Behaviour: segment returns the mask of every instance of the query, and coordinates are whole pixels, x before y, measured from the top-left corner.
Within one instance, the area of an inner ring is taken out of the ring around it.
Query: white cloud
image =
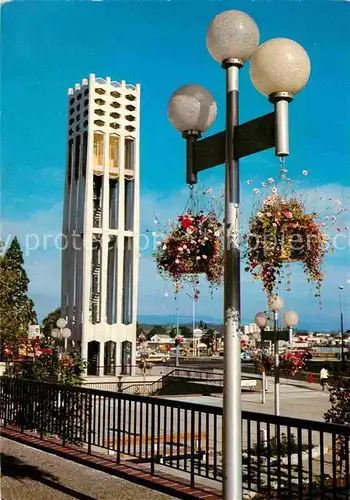
[[[8,3],[14,0],[0,0],[0,4],[3,4]]]

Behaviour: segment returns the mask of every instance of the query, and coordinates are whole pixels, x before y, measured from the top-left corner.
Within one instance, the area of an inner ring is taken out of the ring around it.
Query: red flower
[[[182,225],[182,228],[187,229],[192,226],[192,222],[189,218],[185,217],[187,218],[183,218],[181,225]]]

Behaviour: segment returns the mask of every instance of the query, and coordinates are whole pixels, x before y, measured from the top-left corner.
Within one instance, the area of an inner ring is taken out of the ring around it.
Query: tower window
[[[109,165],[111,168],[115,168],[119,167],[119,136],[115,135],[110,135],[109,142]]]
[[[84,96],[88,96],[89,92],[89,90],[87,89],[85,89],[84,94]]]
[[[94,159],[94,166],[102,166],[104,162],[103,160],[104,156],[104,135],[99,133],[94,133],[93,153]]]
[[[130,170],[134,170],[135,154],[135,141],[133,138],[127,137],[125,139],[125,169]]]
[[[77,97],[78,102],[80,99],[81,101],[82,95],[80,92]]]
[[[84,106],[87,106],[89,102],[87,98],[84,102]]]
[[[88,120],[85,120],[83,124],[84,127],[87,127],[88,125]]]
[[[95,99],[95,103],[99,105],[104,105],[105,103],[106,102],[102,99],[100,98],[96,98],[98,99]]]
[[[114,122],[110,124],[111,128],[115,129],[119,129],[120,127],[120,125],[118,123]]]
[[[133,105],[129,104],[125,106],[127,110],[132,112],[133,111],[137,108]]]
[[[78,104],[76,109],[77,109],[78,112],[80,109],[80,104]]]
[[[133,319],[133,264],[133,237],[124,237],[124,262],[123,269],[124,273],[123,280],[123,286],[122,309],[122,324],[131,324]]]
[[[99,126],[101,127],[104,126],[105,122],[101,120],[95,120],[94,123]]]
[[[117,321],[117,310],[118,288],[117,282],[118,272],[118,248],[117,239],[114,235],[109,237],[108,252],[107,277],[107,324],[115,324]]]
[[[132,94],[128,94],[124,97],[130,101],[134,101],[136,98],[136,96]]]
[[[75,179],[77,180],[79,176],[79,172],[80,156],[80,152],[81,138],[79,134],[76,138],[75,145]]]
[[[69,102],[71,106],[72,105],[73,105],[75,101],[74,97],[73,99],[72,97]]]
[[[120,107],[120,103],[119,103],[115,101],[114,100],[111,104],[111,106],[115,108],[119,108]]]
[[[109,194],[109,225],[110,229],[118,229],[118,215],[119,211],[118,208],[119,198],[118,193],[119,189],[119,184],[117,179],[109,179],[109,186],[110,189]]]
[[[75,111],[74,108],[71,108],[69,112],[70,115],[74,114]]]
[[[116,98],[120,98],[121,96],[121,94],[120,93],[116,91],[113,91],[109,94],[112,94],[110,95]]]
[[[67,168],[67,176],[68,184],[72,183],[71,182],[71,177],[72,159],[73,140],[74,139],[70,139],[68,145],[68,149]]]
[[[85,110],[83,114],[84,117],[88,116],[88,110]]]
[[[91,321],[93,324],[100,323],[101,319],[100,312],[101,314],[101,248],[100,239],[95,235],[92,248],[91,280],[90,301],[91,317]]]
[[[126,115],[125,118],[129,121],[135,121],[136,118],[132,115]]]
[[[130,132],[131,132],[135,131],[135,127],[134,127],[130,125],[129,125],[125,127],[126,130]]]
[[[69,124],[72,125],[74,122],[74,118],[72,118],[69,120]]]
[[[84,177],[86,173],[87,152],[88,138],[87,132],[84,132],[83,136],[82,155],[82,173]]]
[[[93,228],[101,228],[102,226],[102,181],[103,177],[95,175],[93,177]]]
[[[124,197],[125,195],[124,218],[124,226],[125,230],[133,231],[134,227],[134,179],[125,179],[125,192]]]

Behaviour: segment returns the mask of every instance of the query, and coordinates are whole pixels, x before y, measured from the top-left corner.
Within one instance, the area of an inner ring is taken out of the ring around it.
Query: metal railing
[[[75,387],[41,383],[13,378],[0,377],[0,418],[3,427],[14,426],[22,432],[34,431],[42,438],[50,434],[60,439],[63,445],[73,443],[86,445],[88,453],[107,451],[115,456],[117,463],[133,460],[147,465],[151,474],[162,471],[162,467],[174,468],[190,480],[192,487],[205,479],[207,483],[219,486],[222,479],[222,408],[200,404]],[[350,426],[346,426],[250,412],[242,412],[243,456],[243,483],[245,488],[264,494],[265,498],[345,500],[350,496]]]

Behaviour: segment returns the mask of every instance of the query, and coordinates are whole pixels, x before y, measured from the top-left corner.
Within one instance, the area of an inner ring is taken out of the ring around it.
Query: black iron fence
[[[3,427],[14,426],[22,432],[33,431],[43,438],[48,435],[58,437],[64,445],[70,443],[85,445],[88,453],[105,451],[114,455],[117,462],[130,461],[142,462],[153,475],[164,467],[176,469],[178,474],[189,478],[192,485],[205,483],[219,486],[222,479],[222,407],[188,403],[180,401],[51,384],[0,377],[0,416]],[[242,412],[243,451],[243,482],[246,489],[262,493],[266,498],[346,500],[350,496],[350,426],[346,426],[249,412]]]

